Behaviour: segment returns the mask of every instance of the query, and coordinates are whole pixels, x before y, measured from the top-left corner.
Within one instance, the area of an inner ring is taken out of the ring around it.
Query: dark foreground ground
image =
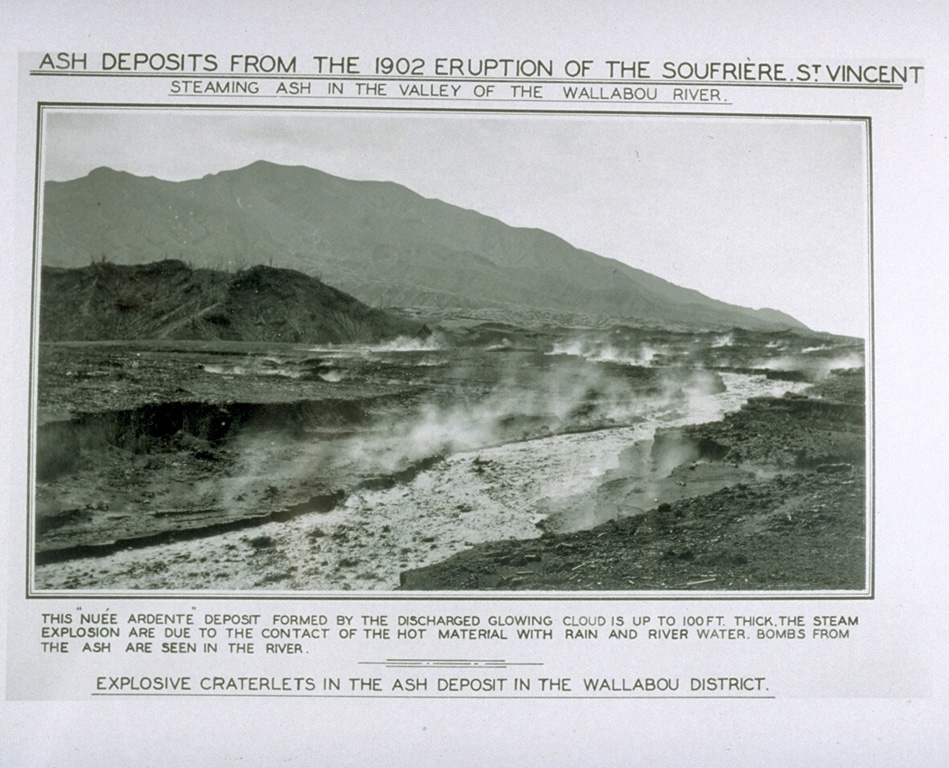
[[[40,588],[205,589],[395,589],[450,590],[860,590],[866,586],[865,446],[862,341],[791,333],[689,332],[621,327],[588,330],[542,324],[527,329],[497,322],[452,319],[430,340],[408,338],[384,345],[327,346],[181,341],[40,344],[32,540]],[[709,398],[754,396],[789,390],[806,394],[755,398],[720,422],[703,405]]]
[[[457,451],[559,433],[581,432],[636,421],[640,416],[625,405],[637,398],[686,398],[691,388],[721,389],[721,378],[713,372],[657,369],[587,361],[579,357],[549,355],[535,349],[423,348],[417,350],[315,349],[302,345],[229,345],[225,343],[50,344],[41,348],[36,463],[35,531],[38,563],[89,556],[281,521],[312,512],[326,512],[357,492],[404,484],[442,458]]]
[[[834,373],[802,395],[754,400],[722,421],[659,434],[645,449],[653,466],[680,461],[662,481],[653,486],[658,504],[639,515],[639,510],[587,530],[564,533],[549,531],[536,540],[485,543],[431,566],[402,573],[402,590],[860,590],[866,587],[866,538],[867,534],[863,371]],[[698,497],[662,501],[675,496],[677,475],[703,473],[742,477],[743,481]],[[642,494],[641,481],[621,468],[601,485],[594,505]],[[640,464],[633,451],[626,464]]]

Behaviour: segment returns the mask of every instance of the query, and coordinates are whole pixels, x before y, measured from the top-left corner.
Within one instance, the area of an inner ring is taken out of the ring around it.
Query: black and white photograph
[[[0,765],[23,766],[614,766],[946,765],[949,749],[946,475],[943,457],[949,180],[947,10],[944,3],[526,3],[346,2],[212,5],[201,0],[83,4],[21,0],[0,23],[2,299],[0,486]]]
[[[866,592],[871,576],[866,374],[870,308],[867,122],[769,116],[444,114],[386,111],[49,107],[42,114],[37,290],[34,575],[37,590],[351,591]]]

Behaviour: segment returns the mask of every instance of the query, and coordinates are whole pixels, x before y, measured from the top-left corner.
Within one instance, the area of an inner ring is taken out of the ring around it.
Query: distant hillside
[[[577,248],[545,230],[515,228],[482,214],[423,197],[396,183],[346,180],[310,168],[283,166],[261,161],[246,167],[177,183],[100,168],[81,179],[45,184],[43,219],[43,266],[78,267],[103,258],[121,264],[141,264],[175,257],[208,269],[265,263],[320,274],[322,279],[371,305],[482,308],[534,308],[684,327],[805,328],[794,318],[774,310],[754,310],[727,304],[620,263]]]
[[[380,340],[419,333],[422,325],[368,306],[318,280],[295,271],[259,266],[233,274],[205,269],[193,270],[180,261],[167,260],[138,266],[122,266],[102,262],[78,269],[42,268],[40,336],[43,341],[162,339],[261,341],[327,343]]]

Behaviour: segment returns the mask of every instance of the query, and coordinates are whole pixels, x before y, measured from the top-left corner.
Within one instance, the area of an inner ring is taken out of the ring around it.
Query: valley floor
[[[820,372],[818,385],[799,380],[795,372],[746,371],[741,367],[764,343],[719,360],[720,373],[696,365],[651,366],[655,340],[619,361],[613,348],[581,348],[582,356],[526,347],[518,352],[501,341],[480,349],[247,349],[78,347],[51,350],[41,365],[41,415],[34,585],[39,590],[276,591],[649,590],[862,590],[868,581],[863,372]],[[98,398],[113,407],[58,416],[64,405]],[[730,349],[716,337],[705,355]]]

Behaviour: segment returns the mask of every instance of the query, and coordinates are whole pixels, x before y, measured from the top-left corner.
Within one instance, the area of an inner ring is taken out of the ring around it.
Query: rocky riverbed
[[[624,455],[624,463],[593,491],[561,502],[564,519],[535,540],[494,542],[469,549],[441,563],[402,574],[402,589],[655,590],[863,590],[868,576],[863,372],[832,376],[801,394],[756,398],[721,420],[663,432]],[[603,508],[618,507],[620,513],[587,530],[570,530],[570,514],[602,514]],[[643,480],[649,470],[658,477],[648,490],[656,503],[642,505]],[[633,508],[621,513],[630,498],[648,509]],[[668,473],[661,468],[664,461],[675,464]]]
[[[404,589],[443,590],[861,589],[866,579],[863,375],[831,373],[829,364],[811,365],[806,339],[755,339],[663,333],[622,345],[623,338],[564,340],[564,332],[523,334],[485,325],[467,346],[441,342],[381,348],[210,348],[198,345],[54,347],[41,354],[40,441],[38,452],[35,587],[42,590],[369,591]],[[841,352],[828,346],[824,361]]]

